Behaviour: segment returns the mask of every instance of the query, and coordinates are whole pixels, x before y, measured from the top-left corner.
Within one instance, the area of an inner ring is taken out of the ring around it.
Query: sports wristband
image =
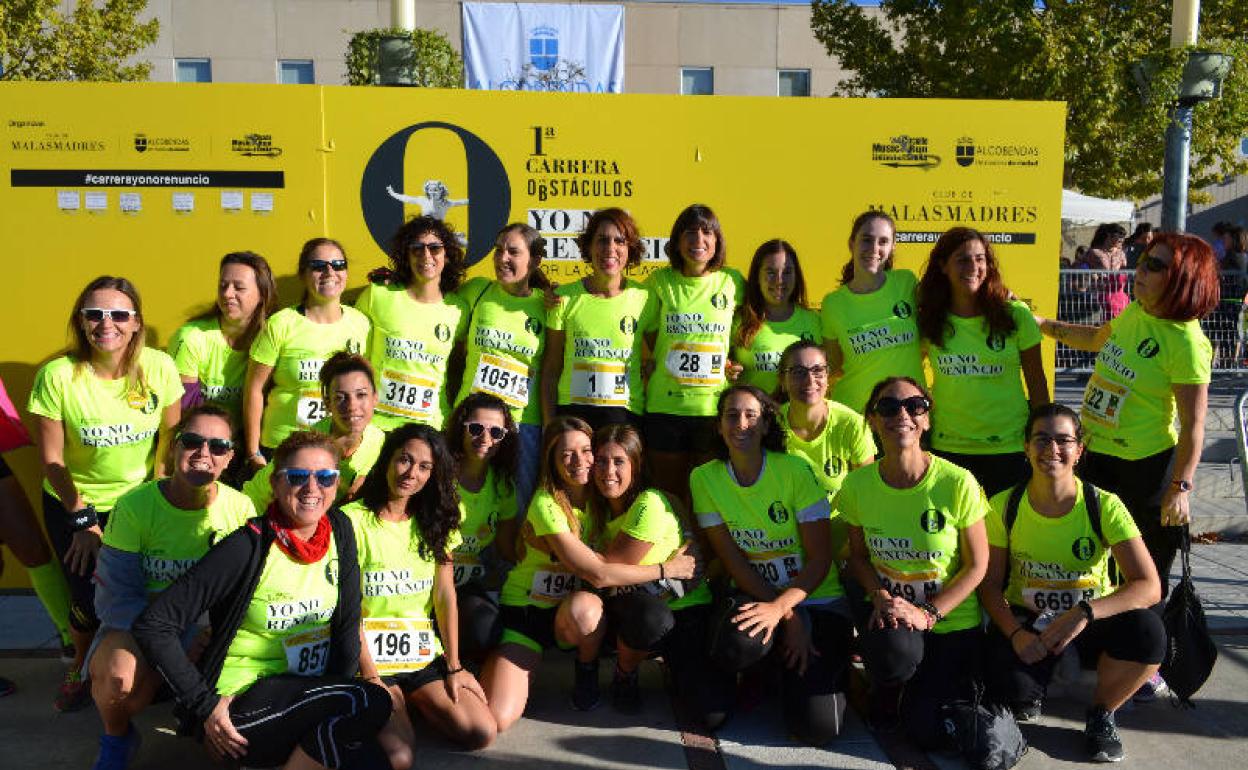
[[[444,677],[448,677],[452,675],[466,670],[464,666],[461,665],[453,669],[448,669],[444,675]]]
[[[83,531],[98,525],[98,517],[97,512],[93,505],[88,504],[87,506],[77,511],[70,514],[70,528],[75,533]]]
[[[916,606],[922,610],[932,616],[935,620],[938,623],[944,620],[944,617],[930,601],[926,601]]]

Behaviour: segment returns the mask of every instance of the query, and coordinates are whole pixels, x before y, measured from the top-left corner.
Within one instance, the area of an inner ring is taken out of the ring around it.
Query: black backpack
[[[1167,634],[1167,650],[1159,671],[1173,694],[1177,705],[1193,707],[1191,699],[1209,677],[1217,660],[1218,651],[1210,635],[1202,605],[1191,578],[1190,557],[1190,530],[1184,526],[1180,549],[1182,573],[1179,583],[1171,592],[1162,615]]]
[[[941,707],[942,724],[950,748],[958,753],[972,770],[1009,770],[1016,765],[1027,751],[1028,745],[1010,709],[1004,705],[984,702],[984,687],[977,683],[971,700],[958,700]]]
[[[1102,528],[1102,517],[1099,496],[1099,490],[1089,482],[1081,480],[1084,500],[1090,524],[1099,542],[1106,546]],[[1004,516],[1004,526],[1007,536],[1016,520],[1021,499],[1027,488],[1028,480],[1025,479],[1012,488],[1005,507]]]

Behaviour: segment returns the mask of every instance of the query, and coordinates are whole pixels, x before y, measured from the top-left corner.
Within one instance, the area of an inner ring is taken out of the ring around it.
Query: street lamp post
[[[1190,163],[1191,132],[1194,104],[1181,100],[1171,109],[1171,119],[1167,127],[1163,173],[1161,228],[1166,231],[1182,232],[1186,229],[1187,198]],[[1178,48],[1195,44],[1197,37],[1199,10],[1199,0],[1175,0],[1172,15],[1171,48]]]

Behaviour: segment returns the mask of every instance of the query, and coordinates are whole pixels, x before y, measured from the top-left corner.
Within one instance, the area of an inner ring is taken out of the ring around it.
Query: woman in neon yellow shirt
[[[593,465],[592,428],[577,417],[560,417],[545,427],[540,487],[531,504],[521,532],[522,543],[519,561],[509,573],[501,594],[503,633],[501,645],[484,665],[482,681],[500,733],[521,717],[527,701],[531,679],[540,664],[543,648],[556,645],[577,650],[572,704],[579,710],[590,710],[599,703],[598,651],[606,631],[601,597],[592,589],[622,585],[631,585],[664,578],[687,579],[694,576],[695,561],[681,549],[660,565],[644,566],[607,563],[594,549],[603,534],[605,515],[590,506],[591,470]]]
[[[251,346],[243,396],[244,436],[248,462],[255,468],[265,465],[272,449],[293,431],[309,429],[325,418],[328,409],[319,389],[319,374],[325,360],[336,351],[361,352],[368,338],[370,321],[361,312],[340,303],[348,278],[348,261],[341,244],[330,238],[313,238],[305,243],[299,255],[298,273],[306,289],[299,305],[281,310],[270,318]]]
[[[454,462],[442,434],[423,424],[407,424],[389,433],[380,457],[364,483],[359,500],[343,509],[354,525],[360,563],[363,594],[363,644],[360,651],[360,676],[388,688],[395,707],[392,715],[379,737],[394,769],[412,766],[414,733],[407,709],[413,709],[438,731],[468,750],[482,749],[493,741],[497,731],[480,684],[462,663],[459,655],[457,605],[451,553],[459,536],[460,513],[455,489]]]
[[[688,472],[713,457],[716,398],[727,384],[731,328],[736,309],[744,296],[744,282],[739,272],[725,266],[726,248],[719,220],[709,207],[695,203],[682,211],[674,223],[665,249],[671,265],[651,273],[646,280],[655,310],[643,328],[647,345],[654,353],[655,367],[647,383],[645,429],[648,463],[657,486],[677,496],[683,502],[689,501]]]
[[[578,281],[558,287],[559,304],[548,312],[547,342],[543,358],[541,385],[543,422],[547,424],[557,415],[576,416],[594,428],[613,423],[639,424],[645,401],[642,379],[643,333],[653,312],[648,289],[626,277],[626,269],[640,266],[644,248],[635,222],[628,213],[615,207],[594,212],[577,241],[582,259],[591,265],[591,273]]]
[[[786,240],[774,239],[764,243],[756,250],[747,274],[744,297],[735,319],[732,340],[731,366],[741,368],[736,381],[757,386],[767,393],[774,393],[781,380],[779,365],[781,353],[790,345],[800,340],[822,344],[821,322],[818,313],[808,308],[806,281],[796,252]]]
[[[1026,454],[1032,470],[1030,479],[993,497],[987,523],[990,556],[986,578],[977,591],[992,623],[988,634],[986,676],[990,696],[997,703],[1010,704],[1020,721],[1035,720],[1039,715],[1046,687],[1063,652],[1073,643],[1083,660],[1096,661],[1098,679],[1084,732],[1091,761],[1118,761],[1124,757],[1113,714],[1157,670],[1166,650],[1166,632],[1159,617],[1147,609],[1160,599],[1160,582],[1135,522],[1116,494],[1099,490],[1075,477],[1075,467],[1083,453],[1082,428],[1074,411],[1062,405],[1046,404],[1032,410],[1025,427]],[[1115,586],[1109,562],[1111,554],[1126,582]]]
[[[934,245],[918,288],[918,327],[933,375],[932,450],[942,457],[971,471],[990,497],[1025,477],[1027,467],[1020,436],[1030,406],[1048,402],[1049,394],[1041,356],[1041,335],[1027,304],[1008,298],[991,244],[980,232],[970,228],[954,227],[943,234]]]
[[[850,572],[864,596],[851,602],[862,641],[865,662],[872,685],[870,718],[877,728],[902,724],[917,743],[926,748],[941,744],[940,706],[966,694],[977,669],[982,638],[979,605],[974,591],[983,579],[989,555],[983,520],[988,506],[982,490],[969,472],[925,451],[922,440],[930,428],[931,399],[923,387],[908,377],[890,377],[878,383],[867,397],[867,419],[883,450],[878,462],[852,472],[844,479],[835,506],[849,524]]]
[[[36,420],[37,436],[44,473],[43,506],[45,523],[53,548],[67,568],[75,656],[56,702],[58,710],[72,710],[87,705],[88,685],[78,674],[98,623],[94,608],[92,575],[108,513],[121,495],[155,474],[163,475],[168,435],[180,418],[182,387],[172,360],[164,352],[144,346],[145,325],[138,292],[126,278],[103,276],[89,283],[77,297],[69,321],[72,338],[70,350],[38,370],[27,407]]]
[[[522,445],[515,477],[515,496],[518,510],[526,510],[534,489],[540,464],[541,424],[542,419],[540,369],[545,346],[547,319],[546,295],[554,290],[539,265],[546,254],[546,242],[535,229],[523,223],[511,223],[499,233],[493,257],[496,281],[480,277],[469,280],[458,291],[470,309],[465,372],[456,403],[460,403],[472,393],[492,394],[506,402],[519,426],[518,440]]]
[[[862,413],[871,388],[885,377],[895,375],[909,376],[917,382],[924,380],[916,321],[915,275],[907,270],[894,270],[892,265],[896,234],[895,223],[886,213],[872,210],[859,215],[852,224],[849,245],[852,257],[842,270],[841,286],[824,298],[821,310],[822,327],[825,349],[834,380],[832,398]]]
[[[451,227],[434,217],[423,216],[410,219],[395,232],[389,255],[393,283],[369,283],[355,304],[373,322],[366,353],[378,375],[379,399],[375,421],[387,431],[407,422],[420,422],[440,429],[449,410],[450,388],[458,386],[463,370],[463,342],[468,320],[468,309],[456,292],[466,269],[463,250]]]

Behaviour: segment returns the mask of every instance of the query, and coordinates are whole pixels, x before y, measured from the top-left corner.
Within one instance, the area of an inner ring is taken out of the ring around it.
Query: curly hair
[[[984,319],[984,324],[990,333],[1007,336],[1015,332],[1017,325],[1011,312],[1007,290],[1002,281],[997,261],[991,243],[981,232],[967,227],[954,227],[943,233],[932,248],[926,267],[916,289],[917,309],[916,323],[922,337],[937,346],[943,346],[946,333],[953,334],[953,326],[949,319],[953,291],[944,269],[964,245],[973,242],[982,244],[985,252],[986,274],[974,297],[976,309]]]
[[[792,298],[795,308],[806,308],[808,304],[806,285],[803,272],[796,251],[790,243],[782,239],[772,239],[760,245],[754,254],[748,271],[743,302],[738,311],[739,323],[735,344],[741,347],[749,347],[766,320],[766,302],[763,296],[761,284],[761,272],[764,259],[778,253],[783,253],[794,268],[795,280]]]
[[[502,415],[507,433],[487,463],[492,471],[496,489],[504,495],[514,490],[519,460],[520,443],[519,430],[506,403],[496,396],[486,393],[472,393],[456,406],[448,419],[444,432],[449,451],[457,465],[462,464],[465,455],[464,442],[469,415],[479,409],[492,410]]]
[[[289,467],[291,460],[296,453],[302,450],[311,448],[324,450],[332,456],[336,466],[341,463],[342,454],[337,442],[327,435],[312,431],[295,431],[287,436],[275,450],[272,461],[274,471],[283,470]]]
[[[850,258],[843,267],[841,273],[841,284],[847,284],[852,281],[854,272],[854,245],[860,229],[872,221],[878,219],[885,221],[890,227],[894,234],[894,250],[895,244],[896,225],[891,216],[880,210],[871,209],[859,214],[852,223],[848,243],[851,254]],[[894,253],[891,250],[889,255],[884,262],[883,270],[892,270]]]
[[[459,496],[456,486],[456,466],[443,435],[427,425],[416,423],[407,423],[389,433],[380,451],[378,458],[362,484],[358,498],[366,508],[376,514],[390,501],[392,494],[388,480],[389,470],[396,454],[411,440],[423,441],[429,447],[433,460],[433,468],[428,480],[420,490],[407,499],[406,512],[419,531],[418,555],[445,564],[449,559],[448,543],[451,536],[460,526]]]
[[[444,295],[455,291],[462,282],[467,269],[464,250],[452,228],[441,220],[428,216],[418,216],[409,220],[396,231],[392,239],[388,255],[394,275],[403,286],[410,286],[413,280],[409,252],[420,236],[431,233],[440,240],[444,248],[444,265],[439,281],[439,288]]]
[[[335,379],[348,373],[357,372],[364,374],[367,378],[372,389],[376,392],[376,383],[374,370],[370,362],[361,355],[345,350],[340,350],[328,358],[322,366],[319,376],[321,395],[328,405],[332,400],[331,390]]]
[[[645,249],[640,237],[639,231],[635,221],[629,213],[621,208],[613,207],[599,210],[592,214],[586,224],[583,232],[575,239],[584,262],[592,264],[592,253],[591,248],[601,226],[608,223],[615,225],[626,241],[628,255],[626,263],[627,268],[637,268],[641,263]]]
[[[783,453],[787,450],[784,433],[779,417],[779,408],[776,402],[760,388],[745,384],[735,384],[721,392],[717,401],[716,414],[716,440],[713,448],[715,456],[724,460],[729,459],[729,451],[721,433],[723,416],[728,399],[739,393],[745,393],[757,399],[761,408],[761,419],[767,420],[767,426],[762,438],[762,450]]]
[[[694,229],[713,232],[716,239],[715,251],[707,266],[707,271],[712,272],[721,268],[726,260],[726,247],[720,222],[711,208],[703,204],[692,204],[685,208],[678,216],[673,225],[667,242],[664,246],[664,251],[673,270],[679,273],[683,270],[683,259],[679,249],[680,239],[685,232]]]

